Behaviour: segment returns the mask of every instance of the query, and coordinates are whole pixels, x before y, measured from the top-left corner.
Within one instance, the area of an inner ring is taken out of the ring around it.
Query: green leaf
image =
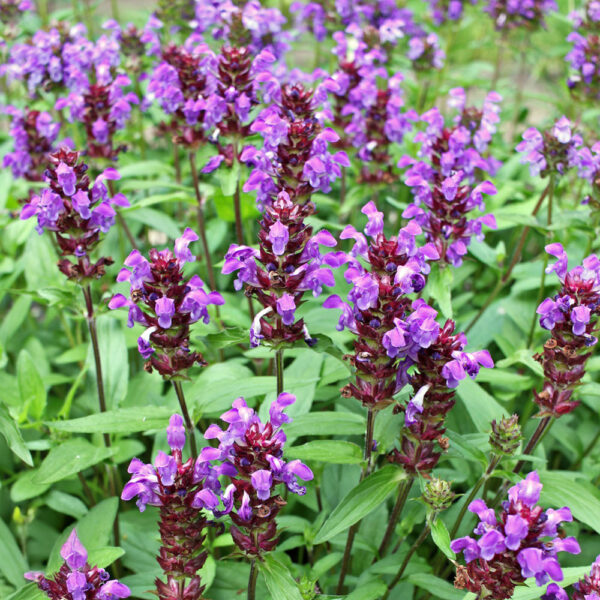
[[[448,318],[452,318],[452,306],[451,295],[453,280],[453,269],[447,267],[442,269],[438,264],[432,267],[427,283],[426,293],[436,301],[444,317]]]
[[[9,596],[6,600],[47,600],[47,596],[39,589],[35,583],[32,582],[25,585]]]
[[[147,406],[143,407],[126,408],[111,410],[101,413],[64,421],[45,422],[48,427],[60,431],[77,433],[131,433],[162,429],[166,427],[173,411],[162,407]]]
[[[576,481],[573,473],[565,473],[558,471],[545,471],[540,474],[540,480],[543,485],[541,493],[541,503],[547,507],[558,508],[564,506],[569,506],[575,519],[584,523],[600,534],[600,500],[586,487]]]
[[[111,409],[116,409],[127,394],[129,373],[128,355],[123,325],[115,318],[106,315],[98,319],[98,339],[100,352],[102,360],[102,368],[107,407]],[[91,346],[88,361],[91,372],[95,378],[95,366]]]
[[[451,560],[456,560],[456,555],[450,548],[450,536],[445,524],[441,519],[437,518],[430,524],[431,530],[431,537],[438,548],[443,552],[445,556]]]
[[[499,420],[506,414],[506,410],[489,394],[480,386],[468,377],[461,381],[457,389],[457,393],[459,397],[465,405],[470,416],[478,431],[483,432],[489,432],[491,428],[491,421],[494,419]]]
[[[29,414],[36,420],[40,419],[44,411],[46,404],[46,391],[40,375],[30,354],[25,350],[21,350],[18,357],[16,367],[18,383],[23,411],[22,414],[24,419]]]
[[[278,600],[303,600],[296,582],[286,566],[274,558],[272,554],[267,554],[263,562],[256,562],[264,579],[272,598]]]
[[[213,196],[217,214],[219,218],[228,223],[235,223],[235,213],[233,196],[233,192],[229,195],[224,194],[221,190],[216,190]],[[240,192],[240,208],[241,216],[243,221],[254,220],[260,215],[256,208],[256,201],[254,195],[248,193]],[[233,182],[233,191],[235,189],[235,182]]]
[[[7,343],[19,329],[29,313],[32,302],[32,298],[27,295],[23,295],[16,299],[13,305],[8,313],[4,315],[0,329],[0,340],[4,346]]]
[[[48,562],[47,573],[55,573],[63,562],[59,551],[75,527],[78,537],[93,559],[93,552],[98,551],[98,558],[102,560],[110,560],[119,549],[107,549],[108,543],[112,533],[112,527],[118,510],[118,498],[114,497],[105,499],[89,510],[89,512],[73,526],[69,526],[56,540],[52,549]]]
[[[224,380],[220,377],[216,380],[208,376],[209,370],[198,377],[188,393],[186,389],[186,397],[191,404],[203,413],[219,413],[230,407],[234,399],[242,393],[246,399],[266,394],[276,389],[275,376],[251,376]]]
[[[12,584],[16,587],[23,586],[23,574],[27,571],[29,567],[18,546],[9,527],[5,524],[3,520],[0,520],[0,573]]]
[[[101,568],[106,568],[125,554],[125,552],[121,547],[108,546],[96,548],[89,551],[88,561],[91,566],[96,565]]]
[[[168,175],[172,178],[173,174],[173,167],[169,162],[156,160],[148,160],[144,161],[136,162],[123,166],[119,166],[119,172],[122,180],[133,177],[147,176]]]
[[[485,452],[478,446],[474,443],[466,436],[462,436],[455,432],[450,430],[446,430],[446,434],[451,443],[450,448],[457,451],[460,455],[468,460],[480,463],[486,469],[488,462]]]
[[[406,476],[402,470],[392,465],[388,465],[370,475],[349,492],[332,512],[319,531],[315,539],[315,545],[325,542],[347,529],[377,508],[392,492]]]
[[[363,458],[361,448],[355,444],[350,442],[338,440],[315,440],[302,445],[289,447],[286,452],[287,456],[305,461],[306,460],[311,460],[336,464],[358,464],[362,462]]]
[[[78,519],[84,516],[88,511],[86,506],[78,497],[56,490],[52,490],[46,498],[46,502],[47,506],[56,511],[73,517]]]
[[[77,438],[65,442],[58,446],[52,448],[40,466],[33,483],[44,485],[50,484],[67,478],[107,459],[114,453],[113,449],[93,446],[90,442],[82,438]]]
[[[29,466],[33,466],[33,461],[30,452],[26,446],[19,429],[16,423],[9,413],[5,406],[0,405],[0,432],[4,437],[9,447],[15,455],[25,462]]]
[[[366,425],[364,416],[357,413],[329,411],[323,411],[316,413],[310,413],[298,416],[290,423],[285,425],[285,431],[288,439],[295,438],[302,436],[357,435],[364,434]]]
[[[461,591],[456,589],[452,584],[429,573],[416,573],[408,576],[407,581],[420,588],[425,590],[434,596],[443,600],[462,600],[464,593]]]
[[[227,327],[219,332],[207,334],[205,337],[207,345],[210,347],[218,349],[227,347],[232,345],[243,344],[247,344],[248,340],[248,330],[240,327]]]
[[[10,494],[12,502],[18,503],[37,497],[45,493],[49,487],[49,485],[42,485],[33,482],[38,473],[38,469],[32,469],[19,474],[17,481],[12,485]]]
[[[236,187],[240,179],[240,162],[235,161],[230,168],[222,168],[217,171],[217,175],[220,182],[220,185],[223,196],[228,197],[232,203],[232,197],[235,193]]]
[[[346,598],[346,600],[376,600],[382,597],[387,588],[386,584],[381,581],[371,581],[366,583],[362,583],[351,593]]]

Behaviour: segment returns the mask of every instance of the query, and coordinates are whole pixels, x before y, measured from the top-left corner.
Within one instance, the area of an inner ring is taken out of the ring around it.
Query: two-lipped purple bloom
[[[556,557],[558,552],[564,551],[574,554],[580,553],[579,543],[572,537],[563,537],[558,535],[558,524],[572,520],[571,511],[567,506],[557,510],[549,509],[542,511],[537,505],[542,487],[538,473],[534,471],[528,474],[526,478],[511,488],[508,493],[508,501],[503,502],[503,511],[500,517],[480,499],[472,501],[467,509],[478,516],[479,522],[473,532],[480,538],[464,537],[451,541],[451,549],[455,552],[462,552],[467,563],[480,559],[488,562],[497,561],[498,568],[512,557],[516,558],[523,578],[535,577],[538,586],[542,586],[550,580],[559,581],[563,580],[563,573]]]

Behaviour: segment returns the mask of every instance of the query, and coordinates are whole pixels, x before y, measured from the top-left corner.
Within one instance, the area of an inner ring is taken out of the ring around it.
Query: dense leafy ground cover
[[[600,312],[599,182],[600,5],[595,1],[407,0],[284,2],[197,0],[138,7],[116,1],[109,7],[0,0],[3,110],[0,235],[0,597],[12,600],[150,598],[193,600],[347,598],[351,600],[510,598],[597,600],[600,596],[600,523],[597,323]]]

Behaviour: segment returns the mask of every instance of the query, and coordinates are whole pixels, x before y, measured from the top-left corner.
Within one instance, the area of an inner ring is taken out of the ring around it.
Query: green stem
[[[385,554],[388,548],[394,533],[395,528],[407,499],[415,476],[409,476],[400,483],[398,491],[398,497],[395,504],[389,519],[388,524],[378,551],[379,558],[382,558]],[[375,562],[376,558],[372,561]]]
[[[541,281],[534,313],[527,340],[527,348],[530,348],[532,343],[537,321],[537,308],[543,300],[546,276],[546,270],[549,257],[547,252],[544,252],[543,266],[542,267]],[[552,221],[553,200],[555,188],[555,179],[554,175],[551,175],[549,184],[548,207],[548,228],[550,228]]]
[[[363,453],[365,464],[360,477],[360,483],[371,473],[372,467],[371,461],[373,446],[374,426],[377,413],[369,406],[367,417],[364,452]],[[340,573],[336,590],[337,595],[343,593],[345,578],[350,568],[351,559],[351,555],[354,539],[360,525],[360,521],[351,526],[348,532]]]
[[[501,457],[493,455],[491,460],[486,470],[479,479],[464,502],[457,518],[450,532],[450,538],[453,539],[457,533],[468,508],[468,507],[474,499],[482,485],[487,481],[499,462]]]
[[[383,600],[387,600],[392,589],[399,583],[410,560],[415,552],[428,536],[430,532],[430,526],[428,523],[424,528],[420,535],[413,544],[406,555],[396,575],[389,585],[382,599]],[[436,515],[432,515],[431,518],[434,519]]]
[[[279,396],[284,390],[284,367],[283,356],[284,352],[283,348],[280,348],[275,351],[276,363],[277,394]]]
[[[522,232],[508,268],[496,285],[478,312],[465,329],[465,333],[469,332],[482,316],[486,309],[490,306],[504,286],[509,280],[513,270],[520,260],[528,234],[530,230],[530,226],[525,226]],[[534,218],[540,209],[544,200],[550,189],[550,182],[545,188],[531,214]]]
[[[247,593],[247,600],[256,600],[256,585],[257,581],[258,571],[256,564],[256,559],[253,559],[251,563],[250,573],[249,577]]]
[[[107,410],[105,397],[101,359],[97,331],[96,320],[90,284],[82,285],[82,287],[86,308],[86,319],[88,326],[93,352],[96,371],[97,393],[100,412],[104,414]],[[110,491],[111,495],[118,498],[115,480],[115,474],[116,468],[113,464],[111,469],[107,464],[107,472]],[[118,515],[113,522],[113,530],[116,547],[120,545],[120,536]],[[105,447],[110,448],[111,444],[110,435],[107,433],[103,433],[103,439]]]
[[[190,443],[191,452],[194,458],[198,457],[195,435],[195,427],[189,414],[182,386],[181,381],[173,380],[172,382],[175,389],[176,393],[186,426]]]
[[[579,457],[577,461],[572,468],[573,470],[577,470],[581,465],[583,461],[592,451],[600,438],[600,428],[598,428],[597,432],[592,440],[584,450]]]
[[[501,39],[498,45],[495,64],[494,69],[491,86],[491,91],[495,91],[499,78],[501,70],[504,52],[505,48],[506,34],[507,33],[503,32]]]
[[[217,288],[206,234],[204,216],[204,200],[200,191],[199,179],[196,164],[195,152],[191,151],[189,154],[189,159],[197,202],[197,216],[199,232],[202,244],[208,273],[208,277],[211,288],[211,290],[216,290]]]
[[[111,8],[112,16],[114,20],[119,21],[119,15],[118,0],[111,0]]]

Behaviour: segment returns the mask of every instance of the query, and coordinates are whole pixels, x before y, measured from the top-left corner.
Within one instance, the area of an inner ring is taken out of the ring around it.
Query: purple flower
[[[294,395],[283,391],[271,405],[269,411],[270,421],[275,428],[281,427],[285,423],[289,423],[293,419],[284,413],[284,412],[287,407],[294,403],[296,399]]]
[[[527,521],[518,515],[508,515],[505,527],[506,536],[505,541],[506,547],[512,550],[517,550],[520,546],[522,540],[527,537],[529,530]]]
[[[284,254],[289,238],[288,228],[279,221],[276,221],[269,229],[269,234],[268,238],[272,245],[273,254],[280,256]]]
[[[183,418],[178,414],[173,414],[169,421],[169,425],[167,428],[167,443],[172,450],[176,449],[181,451],[185,445],[186,437]]]
[[[155,311],[158,318],[158,323],[162,329],[169,329],[172,324],[172,318],[175,313],[175,305],[174,300],[163,296],[155,301]]]
[[[558,581],[562,581],[563,575],[561,567],[556,558],[546,555],[540,548],[525,548],[517,555],[517,559],[521,567],[521,572],[524,577],[535,577],[537,586],[542,586],[551,579]]]
[[[186,228],[182,236],[175,240],[174,249],[174,253],[176,257],[180,262],[182,264],[186,262],[194,262],[195,258],[191,253],[188,247],[190,243],[199,239],[197,234],[189,228]]]
[[[468,563],[480,557],[480,548],[476,541],[469,537],[463,537],[452,541],[450,545],[451,550],[456,553],[463,552],[465,560]]]
[[[375,203],[371,201],[364,206],[360,211],[368,217],[368,222],[365,228],[365,234],[371,237],[375,237],[383,232],[383,213],[377,210]]]
[[[78,537],[75,529],[73,529],[64,545],[62,547],[60,553],[61,556],[65,561],[71,570],[76,570],[83,568],[87,562],[88,553],[80,541]]]
[[[271,471],[265,470],[259,470],[252,473],[251,480],[252,485],[257,492],[258,499],[266,500],[271,496],[272,479],[272,475]]]
[[[479,563],[478,568],[466,571],[468,579],[465,586],[471,591],[477,593],[484,588],[495,597],[511,597],[515,586],[530,577],[535,577],[538,586],[542,586],[550,580],[559,581],[563,580],[563,573],[556,557],[558,552],[578,553],[580,549],[576,540],[571,537],[563,539],[557,535],[557,525],[565,520],[571,520],[571,513],[567,507],[557,510],[549,509],[545,511],[536,505],[542,487],[537,472],[532,472],[523,480],[509,490],[508,501],[504,501],[502,512],[499,517],[479,499],[471,503],[468,509],[478,515],[480,522],[474,530],[475,534],[481,536],[477,541],[469,537],[451,541],[451,548],[456,552],[463,550],[467,564],[481,558],[487,563]],[[546,600],[553,599],[552,594]],[[549,588],[550,594],[554,588]]]
[[[509,489],[508,494],[509,500],[514,503],[522,503],[526,506],[530,507],[536,504],[539,500],[542,485],[537,471],[533,471],[528,474],[525,479]]]
[[[281,296],[276,302],[277,312],[282,318],[283,323],[288,326],[293,324],[295,319],[295,313],[296,307],[294,299],[292,295],[286,293]]]
[[[88,584],[86,576],[84,573],[77,571],[73,571],[67,576],[66,583],[67,589],[71,596],[72,600],[85,600],[86,596],[86,592],[88,588]]]
[[[98,600],[115,600],[129,597],[131,593],[128,587],[116,580],[110,580],[103,585],[100,589],[97,596]]]

